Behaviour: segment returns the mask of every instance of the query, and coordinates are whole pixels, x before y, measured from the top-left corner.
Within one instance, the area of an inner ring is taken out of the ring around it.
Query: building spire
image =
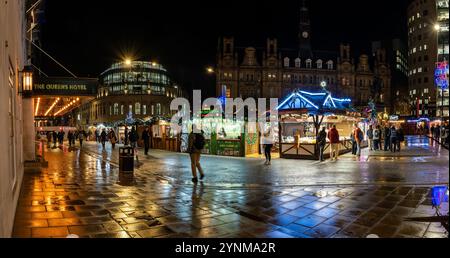
[[[299,31],[298,37],[299,41],[299,56],[302,57],[311,57],[312,55],[310,40],[310,21],[308,8],[306,6],[306,1],[302,0],[302,4],[300,10]]]

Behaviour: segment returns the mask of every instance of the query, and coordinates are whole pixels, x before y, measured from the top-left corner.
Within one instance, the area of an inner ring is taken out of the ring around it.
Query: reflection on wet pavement
[[[404,220],[408,217],[422,217],[434,215],[434,211],[431,207],[430,186],[440,182],[448,182],[448,153],[441,153],[429,146],[429,152],[433,153],[434,160],[427,157],[396,157],[388,153],[381,157],[367,153],[368,162],[345,157],[335,163],[320,164],[309,161],[275,160],[273,167],[262,167],[258,159],[248,160],[231,158],[203,157],[207,167],[215,165],[218,170],[210,170],[205,183],[195,185],[188,183],[189,169],[186,155],[153,151],[151,158],[140,157],[142,164],[133,176],[119,174],[116,164],[116,152],[103,151],[90,142],[87,152],[64,148],[48,149],[46,156],[49,162],[49,167],[39,172],[25,174],[17,210],[14,231],[14,237],[65,237],[69,234],[75,234],[81,237],[110,237],[114,238],[137,237],[290,237],[306,238],[327,237],[365,237],[369,234],[376,234],[382,237],[446,237],[445,230],[437,223],[413,222]],[[292,183],[310,182],[310,185],[292,187]],[[448,211],[448,203],[444,203],[443,210]],[[406,149],[404,153],[413,153],[412,149]],[[409,139],[412,145],[415,139]]]

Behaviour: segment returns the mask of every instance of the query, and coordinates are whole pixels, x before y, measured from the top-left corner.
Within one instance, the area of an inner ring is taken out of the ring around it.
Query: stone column
[[[34,116],[34,98],[23,98],[23,145],[24,157],[24,161],[34,161],[36,156],[35,149],[35,139]]]

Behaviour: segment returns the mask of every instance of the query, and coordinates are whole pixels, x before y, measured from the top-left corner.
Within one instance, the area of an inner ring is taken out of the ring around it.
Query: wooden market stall
[[[279,122],[279,152],[281,158],[296,159],[306,159],[319,160],[319,154],[316,139],[320,128],[324,126],[328,129],[335,124],[340,136],[340,155],[351,151],[352,144],[350,138],[353,126],[356,122],[364,132],[365,125],[359,113],[350,108],[351,99],[333,98],[329,92],[316,92],[296,91],[278,106]],[[325,158],[329,158],[329,144],[327,139],[325,150]]]

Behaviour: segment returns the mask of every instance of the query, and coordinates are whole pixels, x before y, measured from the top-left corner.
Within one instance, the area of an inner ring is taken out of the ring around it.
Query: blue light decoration
[[[432,187],[431,191],[432,205],[435,206],[440,206],[442,202],[448,202],[448,197],[449,193],[448,188],[447,186],[434,186],[436,187]]]
[[[449,68],[447,60],[442,62],[438,62],[437,61],[434,75],[435,79],[435,82],[436,86],[443,90],[448,89],[449,85],[448,84],[448,80]]]
[[[277,110],[301,109],[305,109],[312,113],[320,113],[324,111],[344,110],[349,109],[349,104],[351,103],[351,99],[347,98],[333,98],[330,92],[327,91],[323,92],[310,92],[298,90],[288,96],[282,103],[278,105]]]

